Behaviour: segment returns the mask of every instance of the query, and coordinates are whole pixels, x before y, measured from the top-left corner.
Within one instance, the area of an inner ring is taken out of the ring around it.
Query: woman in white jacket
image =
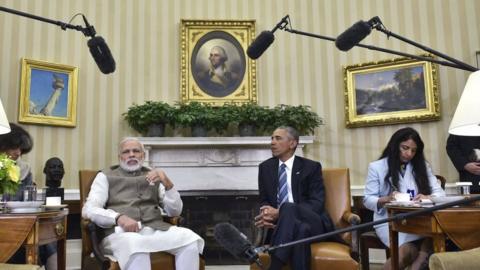
[[[412,128],[407,127],[397,131],[392,135],[379,160],[374,161],[369,164],[365,187],[364,198],[363,202],[366,207],[374,212],[374,221],[388,217],[384,204],[395,200],[395,193],[410,193],[412,200],[416,201],[424,199],[429,199],[433,196],[444,196],[445,194],[424,157],[424,144],[417,131]],[[421,268],[428,260],[428,256],[432,249],[431,239],[424,239],[419,235],[399,233],[399,263],[400,269],[410,266],[412,270]],[[388,223],[383,223],[375,226],[376,233],[385,245],[389,246],[389,236]],[[390,259],[384,264],[384,269],[390,269],[391,264]]]

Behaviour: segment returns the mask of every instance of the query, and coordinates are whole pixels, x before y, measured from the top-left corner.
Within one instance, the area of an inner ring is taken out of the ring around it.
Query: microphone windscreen
[[[371,28],[369,24],[364,21],[359,21],[346,30],[336,38],[335,44],[337,48],[343,51],[347,51],[356,45],[367,36],[371,33]]]
[[[245,251],[249,249],[252,245],[240,231],[231,224],[227,223],[220,223],[215,225],[214,232],[214,236],[218,243],[234,256],[240,259],[245,259],[246,255],[245,256]]]
[[[90,39],[87,44],[94,59],[102,73],[107,74],[111,73],[115,71],[116,64],[110,51],[104,39],[100,36],[95,36]]]
[[[273,43],[274,39],[274,35],[272,32],[268,31],[263,31],[257,37],[251,44],[247,49],[247,55],[252,59],[256,59],[261,56],[266,49]]]

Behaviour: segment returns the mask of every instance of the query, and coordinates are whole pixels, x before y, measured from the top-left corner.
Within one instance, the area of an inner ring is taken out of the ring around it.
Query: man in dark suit
[[[324,208],[325,194],[320,163],[294,155],[299,139],[298,131],[290,127],[278,127],[271,136],[271,149],[273,157],[259,164],[259,174],[258,178],[260,201],[260,213],[255,219],[255,225],[260,228],[265,228],[269,229],[268,241],[273,245],[277,245],[324,233],[334,229],[333,223]],[[310,243],[275,250],[271,257],[270,270],[279,269],[289,261],[294,270],[310,269]],[[286,185],[281,183],[286,179]]]
[[[472,182],[471,193],[480,193],[480,188],[479,184],[480,180],[480,162],[475,154],[474,149],[480,149],[480,136],[465,136],[449,135],[447,142],[446,149],[449,156],[453,164],[459,173],[460,181],[465,182]]]

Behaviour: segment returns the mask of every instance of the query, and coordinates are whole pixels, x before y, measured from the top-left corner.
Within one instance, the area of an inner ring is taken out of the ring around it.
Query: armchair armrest
[[[266,244],[265,242],[267,235],[267,231],[269,231],[265,228],[256,228],[255,237],[253,240],[253,245],[257,247],[260,246],[262,246]]]
[[[350,253],[351,257],[357,261],[359,261],[359,237],[358,232],[357,230],[353,230],[352,232],[351,230],[351,246],[350,244],[351,251]],[[342,215],[342,219],[346,222],[352,226],[353,226],[357,225],[361,223],[361,219],[360,216],[349,211],[347,211]]]
[[[164,216],[163,218],[165,222],[167,222],[173,225],[175,225],[180,226],[184,224],[184,218],[180,216],[175,216],[171,217],[167,216]]]
[[[104,255],[99,246],[100,239],[97,232],[98,228],[98,226],[94,223],[89,220],[85,219],[82,219],[82,224],[86,229],[88,236],[90,240],[91,249],[98,263],[99,263],[102,270],[105,270],[110,268],[110,260],[104,256]]]
[[[346,211],[342,216],[342,218],[343,220],[351,225],[357,225],[361,223],[361,219],[360,216],[349,211]]]
[[[92,243],[92,247],[95,257],[100,264],[102,270],[103,269],[104,270],[109,269],[110,265],[110,260],[104,256],[103,252],[100,249],[99,244],[100,240],[97,233],[97,226],[94,222],[89,222],[88,226],[87,224],[88,232],[89,233]]]

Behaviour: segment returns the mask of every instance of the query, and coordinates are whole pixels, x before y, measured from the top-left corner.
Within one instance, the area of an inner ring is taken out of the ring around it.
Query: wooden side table
[[[58,269],[62,270],[66,270],[66,250],[67,228],[67,218],[69,211],[67,208],[62,210],[50,210],[33,213],[4,213],[0,214],[0,219],[9,220],[11,221],[17,219],[17,222],[21,222],[22,218],[29,217],[35,217],[35,222],[29,231],[23,243],[26,249],[26,264],[37,264],[38,258],[38,246],[54,242],[57,242],[57,255]],[[11,227],[0,226],[0,234],[4,233],[8,233]]]

